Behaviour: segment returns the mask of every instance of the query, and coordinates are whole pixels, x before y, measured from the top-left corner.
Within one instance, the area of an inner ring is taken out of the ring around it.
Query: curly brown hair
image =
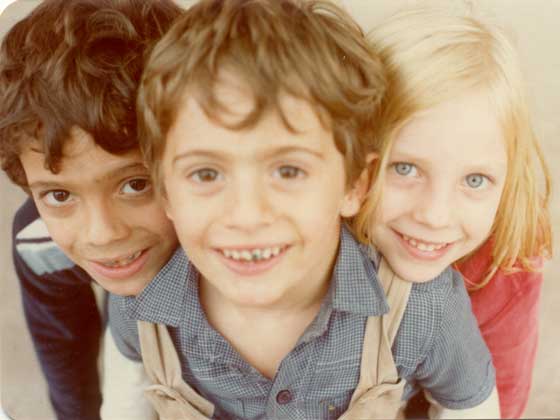
[[[330,1],[322,0],[201,0],[185,12],[156,46],[146,66],[138,97],[138,109],[140,146],[156,184],[161,187],[159,165],[165,149],[165,138],[176,117],[186,93],[194,95],[208,117],[225,127],[222,111],[228,111],[223,98],[218,97],[216,87],[219,83],[219,73],[225,68],[247,84],[254,99],[254,108],[241,122],[230,129],[246,129],[256,124],[263,113],[273,108],[291,128],[279,104],[280,94],[285,93],[309,100],[314,106],[322,120],[333,133],[336,145],[346,159],[347,182],[351,183],[365,165],[364,149],[375,128],[374,113],[385,91],[385,73],[377,54],[368,43],[361,29],[348,14]]]
[[[64,145],[72,128],[76,126],[91,134],[100,147],[113,154],[121,154],[138,147],[135,106],[137,90],[147,53],[183,10],[169,0],[45,0],[31,13],[12,28],[3,39],[0,52],[0,160],[2,167],[13,182],[26,190],[27,180],[19,158],[23,146],[31,142],[38,142],[44,154],[45,167],[57,174]]]

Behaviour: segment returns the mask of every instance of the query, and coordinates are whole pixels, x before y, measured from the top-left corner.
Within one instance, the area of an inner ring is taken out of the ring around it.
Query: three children
[[[179,249],[153,282],[148,283],[176,243],[166,221],[142,236],[118,215],[126,214],[121,198],[141,197],[151,189],[143,172],[98,189],[85,187],[104,175],[93,170],[111,160],[129,159],[107,143],[108,154],[96,146],[107,127],[134,129],[127,122],[103,123],[98,131],[76,118],[59,132],[31,124],[31,139],[47,132],[46,156],[18,149],[2,162],[23,162],[24,173],[37,187],[48,180],[50,186],[35,197],[51,234],[65,252],[108,288],[123,294],[141,294],[136,298],[115,298],[111,307],[120,348],[131,357],[152,355],[154,332],[165,335],[168,329],[141,323],[139,339],[136,335],[136,318],[168,325],[171,338],[166,356],[179,349],[179,368],[190,386],[191,415],[258,417],[328,417],[364,415],[357,407],[370,405],[375,382],[364,365],[373,357],[364,337],[376,320],[394,320],[377,331],[393,333],[371,336],[387,350],[375,354],[379,366],[397,366],[389,385],[398,385],[398,376],[408,380],[407,396],[417,383],[430,392],[433,403],[455,409],[491,402],[492,370],[488,354],[478,335],[460,279],[445,267],[461,258],[463,271],[473,264],[469,256],[488,239],[489,258],[486,277],[493,286],[503,271],[517,267],[523,278],[498,283],[512,290],[511,308],[519,301],[516,293],[551,245],[546,213],[547,191],[540,200],[532,174],[532,154],[539,157],[538,144],[532,135],[513,55],[498,31],[492,58],[487,27],[465,25],[450,38],[441,25],[441,38],[433,39],[434,16],[412,14],[391,20],[377,30],[372,51],[349,18],[326,2],[202,2],[189,11],[155,50],[146,74],[139,107],[144,150],[188,258]],[[385,271],[378,254],[358,245],[340,220],[357,214],[355,230],[366,243],[376,245],[398,276],[419,283],[406,292],[400,280],[386,283],[374,271]],[[68,229],[68,222],[94,212],[87,229]],[[90,171],[92,175],[79,190],[68,179]],[[60,169],[40,170],[51,154],[62,162]],[[125,289],[115,273],[143,280]],[[469,46],[456,42],[458,33],[469,30]],[[386,74],[373,51],[378,47],[390,73]],[[133,240],[138,251],[114,254]],[[368,156],[373,163],[373,187],[369,190]],[[117,191],[114,201],[98,200],[110,191]],[[464,68],[465,57],[485,59]],[[87,241],[63,232],[90,233]],[[141,276],[144,267],[155,267],[153,274]],[[506,225],[504,214],[519,213]],[[130,268],[141,256],[147,264]],[[154,208],[152,225],[162,219]],[[432,43],[421,36],[423,30],[430,32]],[[147,259],[157,247],[167,250]],[[56,144],[67,137],[73,145]],[[480,155],[493,157],[480,165]],[[389,306],[381,287],[387,286]],[[363,197],[369,198],[358,214]]]

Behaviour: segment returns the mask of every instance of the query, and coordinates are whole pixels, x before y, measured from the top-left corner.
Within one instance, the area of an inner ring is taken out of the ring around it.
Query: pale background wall
[[[496,19],[515,32],[527,76],[537,131],[542,138],[544,149],[553,173],[553,180],[556,186],[560,186],[560,119],[557,115],[560,105],[560,27],[558,23],[560,16],[560,0],[480,0],[477,4]],[[46,396],[45,388],[23,319],[17,280],[13,271],[10,254],[10,237],[11,221],[14,213],[26,196],[11,184],[3,173],[0,177],[0,236],[7,241],[0,248],[0,404],[11,417],[18,420],[54,418]],[[556,258],[546,266],[542,308],[541,337],[530,402],[525,414],[527,418],[560,417],[560,357],[557,352],[559,342],[557,324],[560,319],[560,282],[554,277],[560,273],[560,259]],[[366,29],[404,5],[417,3],[417,0],[340,0]],[[0,17],[0,39],[11,25],[24,16],[38,4],[38,0],[19,0],[7,8]],[[560,199],[555,193],[552,204],[553,223],[556,250],[560,244]],[[191,0],[181,0],[180,4],[187,5]]]

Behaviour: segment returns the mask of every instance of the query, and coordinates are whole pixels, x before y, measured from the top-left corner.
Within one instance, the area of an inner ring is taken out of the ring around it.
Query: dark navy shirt
[[[51,402],[59,420],[98,420],[101,400],[97,367],[101,327],[101,320],[91,286],[91,278],[80,268],[73,264],[52,240],[32,200],[27,200],[15,215],[12,234],[12,254],[15,268],[20,284],[25,316],[42,370],[47,380]]]

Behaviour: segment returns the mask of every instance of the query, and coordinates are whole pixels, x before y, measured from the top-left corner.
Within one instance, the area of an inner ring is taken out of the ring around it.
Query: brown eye
[[[284,165],[286,166],[282,166],[277,169],[278,176],[283,179],[292,179],[299,178],[305,175],[305,172],[301,169],[297,167],[289,165]]]
[[[213,169],[209,168],[205,168],[197,170],[193,174],[192,172],[191,178],[193,178],[196,182],[201,183],[208,183],[216,181],[219,177],[220,176],[219,172]]]
[[[151,189],[151,184],[148,178],[135,178],[125,183],[121,189],[121,193],[126,194],[133,195],[137,195],[145,192]]]
[[[51,190],[40,194],[41,200],[47,205],[53,207],[60,207],[65,206],[73,201],[71,193],[65,190]]]
[[[64,202],[68,199],[69,195],[70,194],[66,191],[61,190],[59,191],[52,191],[52,197],[55,201],[60,202]]]

